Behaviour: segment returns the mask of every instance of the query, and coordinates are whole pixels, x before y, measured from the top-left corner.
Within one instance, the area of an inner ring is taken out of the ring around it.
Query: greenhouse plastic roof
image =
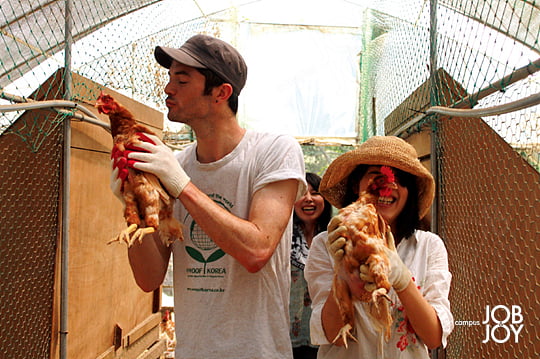
[[[1,27],[3,46],[7,49],[15,49],[19,51],[3,51],[0,58],[3,70],[0,74],[0,86],[4,86],[18,78],[38,64],[42,60],[56,53],[64,48],[65,19],[65,0],[35,0],[31,2],[24,1],[0,0],[1,13],[4,18]],[[124,15],[156,2],[145,0],[123,0],[115,1],[113,7],[110,0],[92,0],[94,6],[85,8],[86,17],[78,17],[74,19],[73,40],[75,41],[94,31],[108,23]],[[82,2],[74,1],[72,14],[77,14],[76,9]],[[96,14],[107,13],[106,19]],[[95,13],[90,12],[86,9],[94,9]]]
[[[303,97],[304,108],[293,114],[313,120],[300,120],[295,130],[286,127],[286,123],[279,129],[296,135],[303,134],[325,136],[354,137],[356,132],[354,121],[349,120],[348,124],[337,123],[339,118],[349,118],[358,116],[354,104],[357,98],[357,56],[361,50],[362,12],[368,6],[382,13],[401,19],[415,12],[401,12],[404,2],[400,0],[222,0],[98,0],[76,1],[71,2],[73,20],[72,35],[74,43],[115,22],[136,14],[167,12],[169,16],[153,23],[139,24],[136,29],[129,29],[133,32],[131,40],[123,33],[123,41],[113,46],[124,46],[179,23],[210,16],[221,21],[239,21],[226,17],[233,15],[252,23],[290,26],[325,26],[329,28],[350,29],[325,37],[310,37],[304,34],[275,33],[270,37],[263,26],[250,34],[250,40],[244,42],[240,52],[253,64],[260,60],[260,43],[277,47],[286,41],[306,52],[306,59],[290,67],[291,73],[282,74],[291,80],[281,90],[291,97]],[[10,50],[0,52],[0,88],[4,89],[8,85],[32,71],[37,65],[57,55],[64,49],[65,15],[66,0],[0,0],[0,14],[3,18],[0,35],[4,48]],[[523,0],[504,1],[464,0],[439,0],[438,4],[496,30],[539,53],[540,5],[537,1]],[[321,67],[331,69],[324,81],[334,81],[333,86],[344,90],[352,98],[344,98],[328,92],[321,94],[323,86],[313,84],[311,79],[305,77],[298,81],[302,73],[310,73]],[[254,82],[263,83],[270,80],[257,65],[251,65],[251,73],[247,88]],[[261,98],[259,89],[255,92],[245,91],[244,99],[254,107],[259,106],[267,97]],[[330,45],[353,59],[349,63],[324,49]],[[314,120],[326,123],[335,122],[333,130],[329,132],[316,133],[321,127]],[[281,112],[277,109],[268,118],[291,118],[285,107]],[[407,6],[429,6],[429,0],[407,0]],[[333,101],[335,107],[330,111],[320,111],[324,101]],[[263,117],[261,130],[275,125]],[[285,47],[282,66],[288,61]],[[350,81],[335,81],[348,76]],[[416,19],[402,19],[414,24]],[[517,16],[521,19],[519,23],[514,22]],[[144,14],[138,18],[144,20]]]
[[[0,0],[1,13],[4,17],[1,32],[4,47],[11,49],[18,48],[18,52],[2,52],[0,60],[3,68],[0,74],[0,86],[4,87],[8,83],[15,80],[38,63],[38,61],[61,50],[64,45],[64,27],[65,0],[42,0],[24,1]],[[268,12],[268,0],[250,1],[242,0],[176,0],[178,10],[178,22],[217,13],[231,7],[251,6],[250,16],[263,19],[269,16],[275,17],[264,20],[289,24],[299,19],[289,14],[303,11],[312,18],[316,17],[319,24],[325,21],[329,25],[353,26],[350,16],[350,6],[367,4],[361,0],[343,2],[327,0],[328,8],[323,10],[308,6],[306,2],[288,1],[273,1],[272,7],[280,11]],[[451,0],[439,0],[439,4],[496,29],[539,52],[538,34],[540,30],[540,3],[528,0],[516,0],[513,6],[508,6],[507,2],[476,0],[461,1]],[[164,2],[153,0],[89,0],[88,2],[72,1],[72,14],[80,14],[77,8],[91,2],[91,6],[84,6],[84,15],[74,18],[73,37],[74,41],[125,15],[151,5]],[[523,17],[524,21],[517,24],[511,24],[509,20],[517,14],[531,14]],[[305,8],[299,9],[292,9],[296,4]]]
[[[320,25],[358,26],[351,17],[350,8],[358,5],[344,3],[337,8],[334,1],[327,1],[327,9],[317,11],[311,6],[305,6],[310,2],[298,2],[302,7],[293,11],[287,11],[287,7],[291,8],[295,6],[295,2],[291,2],[271,0],[271,7],[279,11],[268,11],[268,0],[249,1],[245,0],[175,0],[171,1],[147,0],[90,0],[88,1],[72,1],[73,26],[72,33],[73,41],[76,41],[117,19],[141,9],[155,5],[174,4],[174,8],[178,10],[175,22],[179,23],[202,17],[216,14],[233,7],[237,8],[245,5],[247,16],[256,21],[280,22],[285,24],[300,23],[297,17],[290,15],[304,10],[309,17],[309,23],[313,25],[313,20]],[[31,70],[38,63],[62,50],[65,45],[64,38],[65,28],[64,17],[66,0],[42,0],[24,1],[0,0],[0,16],[4,16],[0,29],[3,46],[7,49],[15,49],[19,51],[2,51],[0,58],[2,65],[0,72],[0,86],[5,86]],[[147,34],[169,25],[167,22],[160,24],[148,24],[143,28]]]

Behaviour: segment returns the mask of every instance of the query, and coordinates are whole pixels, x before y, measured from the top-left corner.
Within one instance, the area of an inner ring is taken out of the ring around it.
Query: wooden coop
[[[61,284],[62,192],[62,120],[53,125],[55,114],[49,109],[25,111],[13,125],[8,134],[0,136],[3,153],[0,168],[3,178],[0,195],[9,199],[9,205],[3,206],[0,224],[3,233],[0,242],[2,289],[0,353],[10,353],[10,358],[59,358],[61,335],[65,335],[67,357],[80,359],[147,358],[161,358],[166,348],[166,341],[160,334],[160,290],[146,294],[136,285],[128,262],[126,244],[106,243],[126,226],[122,215],[123,207],[109,189],[111,136],[104,128],[85,122],[71,119],[71,140],[69,182],[69,239],[67,251],[67,298],[61,298]],[[158,133],[162,131],[163,117],[161,113],[79,76],[73,75],[73,92],[77,97],[73,99],[97,115],[93,103],[102,89],[112,95]],[[54,93],[63,81],[60,70],[48,79],[33,98],[38,101],[49,100],[47,93]],[[67,315],[67,329],[60,334],[61,315]],[[101,122],[108,123],[108,118],[100,114]],[[61,305],[67,303],[67,310],[62,313]]]

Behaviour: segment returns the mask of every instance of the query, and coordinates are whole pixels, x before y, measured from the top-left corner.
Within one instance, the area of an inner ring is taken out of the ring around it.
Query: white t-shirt
[[[331,292],[334,271],[332,260],[326,249],[327,232],[323,232],[313,239],[305,269],[305,274],[312,300],[312,315],[310,323],[311,343],[320,345],[317,359],[371,359],[378,358],[377,348],[380,338],[379,334],[375,331],[368,316],[368,304],[355,301],[355,336],[359,342],[348,341],[349,349],[333,345],[327,340],[322,327],[321,314],[324,303]],[[414,280],[423,296],[436,311],[442,326],[442,344],[446,347],[447,338],[454,326],[454,321],[451,313],[448,297],[451,279],[451,274],[448,269],[448,258],[446,249],[443,242],[436,234],[417,230],[409,239],[401,241],[397,247],[399,256],[412,273]],[[392,308],[392,316],[394,320],[391,327],[392,335],[389,341],[384,346],[384,358],[391,359],[398,359],[429,358],[427,347],[423,343],[416,335],[404,315],[403,308],[395,291],[391,288],[389,295],[393,303]]]
[[[289,335],[289,318],[288,313],[290,278],[290,253],[292,230],[292,217],[274,254],[266,265],[258,273],[250,273],[232,257],[224,253],[200,228],[178,200],[175,212],[183,227],[184,241],[173,243],[175,320],[177,341],[176,359],[279,358],[293,358]],[[247,131],[235,150],[214,163],[199,163],[196,159],[196,143],[178,154],[178,160],[195,185],[226,210],[241,218],[247,218],[254,193],[269,183],[289,179],[296,179],[299,183],[297,197],[304,195],[306,188],[303,156],[300,146],[292,137]]]

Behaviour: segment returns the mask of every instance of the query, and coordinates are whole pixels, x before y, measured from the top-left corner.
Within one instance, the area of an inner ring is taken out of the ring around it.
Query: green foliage
[[[325,146],[305,145],[301,145],[304,156],[306,171],[315,173],[322,176],[332,161],[340,155],[353,149],[353,146]]]

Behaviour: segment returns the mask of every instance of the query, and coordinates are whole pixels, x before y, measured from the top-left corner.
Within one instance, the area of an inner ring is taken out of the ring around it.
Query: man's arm
[[[139,170],[152,173],[157,176],[170,194],[180,200],[193,219],[206,234],[224,251],[235,258],[250,272],[256,272],[262,268],[273,254],[290,219],[298,188],[298,180],[292,179],[279,181],[267,184],[253,195],[247,220],[242,219],[222,208],[195,186],[180,165],[173,152],[156,137],[152,135],[146,135],[155,143],[141,142],[138,146],[148,152],[131,152],[128,156],[128,160],[135,160],[133,167]],[[160,253],[159,249],[153,251],[156,255]]]
[[[142,290],[149,292],[158,288],[162,283],[165,277],[169,261],[172,246],[168,247],[164,245],[157,232],[144,237],[141,244],[137,240],[128,250],[128,257],[133,274],[136,282]]]
[[[298,181],[291,179],[268,184],[254,194],[249,213],[248,219],[242,219],[232,214],[218,205],[211,199],[190,182],[179,195],[180,200],[195,221],[214,242],[224,251],[240,262],[248,271],[253,273],[259,271],[267,262],[273,254],[291,217],[293,207],[296,197]]]

